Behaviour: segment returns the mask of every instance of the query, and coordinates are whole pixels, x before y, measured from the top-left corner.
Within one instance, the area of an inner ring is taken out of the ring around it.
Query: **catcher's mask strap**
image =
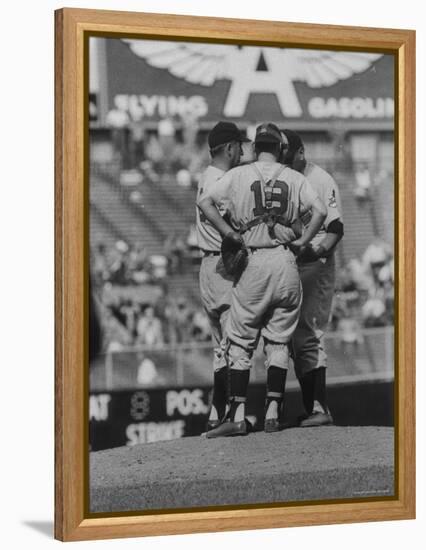
[[[264,186],[265,200],[265,206],[267,209],[271,209],[273,200],[272,199],[273,189],[278,178],[281,174],[285,168],[283,165],[279,166],[275,171],[271,179],[266,182],[261,172],[255,163],[253,163],[253,167],[256,173],[260,179]]]

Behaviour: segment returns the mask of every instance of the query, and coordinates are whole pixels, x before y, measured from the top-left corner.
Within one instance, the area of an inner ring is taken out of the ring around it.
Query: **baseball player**
[[[209,430],[217,426],[224,416],[227,399],[227,375],[226,364],[220,344],[223,338],[223,328],[229,308],[233,278],[226,274],[219,261],[222,238],[218,231],[208,220],[200,210],[196,207],[196,229],[198,243],[202,256],[199,279],[200,285],[201,300],[210,322],[214,346],[213,370],[214,368],[212,403],[207,428]],[[250,142],[242,134],[235,124],[221,121],[213,127],[207,138],[211,156],[211,163],[201,176],[198,186],[197,202],[201,200],[215,182],[223,176],[225,172],[237,165],[242,154],[242,142]]]
[[[247,250],[247,265],[232,290],[230,312],[226,323],[227,355],[230,379],[229,408],[225,421],[207,433],[207,438],[246,434],[245,406],[252,355],[260,336],[263,336],[267,373],[267,393],[265,409],[265,432],[271,432],[281,430],[280,419],[289,359],[289,344],[298,321],[302,296],[300,280],[294,255],[287,245],[292,241],[293,248],[298,250],[311,240],[323,223],[326,212],[324,206],[303,175],[277,162],[280,156],[283,143],[281,133],[274,124],[264,123],[257,128],[255,140],[256,162],[232,169],[213,185],[198,203],[202,211],[223,237],[239,244]],[[311,223],[301,238],[294,240],[295,235],[291,225],[308,209],[312,212]],[[232,226],[218,214],[217,205],[225,206]]]
[[[327,405],[326,394],[326,376],[327,358],[324,347],[324,331],[329,318],[335,283],[335,268],[334,251],[344,232],[341,204],[339,190],[332,176],[315,164],[306,161],[303,142],[298,134],[289,130],[283,130],[288,143],[288,148],[284,156],[284,162],[305,176],[326,206],[327,215],[319,231],[310,242],[308,247],[299,256],[297,260],[303,291],[303,300],[299,321],[293,337],[293,349],[296,374],[300,383],[306,415],[300,422],[300,427],[311,427],[332,424],[333,420]],[[312,222],[310,211],[301,219],[306,231]]]

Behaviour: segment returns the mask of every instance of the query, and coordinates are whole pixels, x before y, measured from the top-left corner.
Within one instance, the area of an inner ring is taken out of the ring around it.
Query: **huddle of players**
[[[264,430],[268,433],[283,429],[282,414],[287,372],[292,360],[300,384],[306,414],[298,420],[301,427],[326,425],[333,422],[326,400],[326,357],[323,341],[323,331],[328,319],[334,287],[334,248],[344,234],[338,189],[332,177],[318,166],[306,161],[300,136],[289,130],[280,131],[276,125],[268,122],[257,127],[254,145],[249,142],[232,122],[219,122],[210,132],[208,142],[212,161],[200,179],[197,201],[197,237],[203,255],[200,270],[200,287],[202,302],[210,320],[214,344],[214,374],[212,404],[206,432],[207,438],[247,434],[250,426],[244,417],[252,355],[262,336],[266,358],[267,378]],[[246,248],[248,255],[247,266],[237,280],[226,273],[220,256],[221,242],[225,235]]]

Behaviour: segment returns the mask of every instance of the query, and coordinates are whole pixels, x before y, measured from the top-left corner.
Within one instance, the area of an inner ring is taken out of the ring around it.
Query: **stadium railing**
[[[90,365],[90,391],[116,390],[149,387],[185,386],[210,385],[212,380],[212,344],[194,342],[157,347],[143,346],[124,349],[103,354]],[[343,343],[339,333],[327,333],[325,340],[329,366],[328,373],[328,381],[329,385],[379,380],[392,380],[394,376],[394,327],[365,328],[358,343]],[[251,375],[251,382],[265,382],[264,356],[260,346],[254,355],[254,363]],[[288,388],[297,386],[297,382],[293,369],[289,369]],[[148,379],[143,369],[149,370]]]

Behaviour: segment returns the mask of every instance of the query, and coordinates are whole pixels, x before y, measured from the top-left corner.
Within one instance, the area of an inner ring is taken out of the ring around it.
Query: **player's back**
[[[219,233],[207,219],[197,206],[196,209],[196,230],[198,246],[202,250],[212,252],[220,251],[222,238]],[[201,175],[198,185],[197,200],[200,200],[213,184],[225,174],[224,171],[216,167],[209,165]]]
[[[261,223],[253,227],[243,234],[247,246],[255,248],[271,248],[294,239],[294,234],[290,227],[299,217],[299,213],[302,208],[302,190],[305,180],[304,176],[295,171],[276,162],[258,162],[234,168],[223,177],[230,182],[228,196],[229,202],[228,209],[233,223],[237,229],[241,229],[247,223],[268,213],[278,216],[285,224],[277,223],[274,228],[274,236],[272,236],[266,224]],[[277,177],[272,190],[271,203],[271,208],[266,208],[265,186],[271,179]]]
[[[312,187],[317,193],[319,196],[323,196],[324,189],[329,189],[335,182],[332,176],[328,172],[318,165],[312,162],[307,162],[304,174],[310,183]]]

